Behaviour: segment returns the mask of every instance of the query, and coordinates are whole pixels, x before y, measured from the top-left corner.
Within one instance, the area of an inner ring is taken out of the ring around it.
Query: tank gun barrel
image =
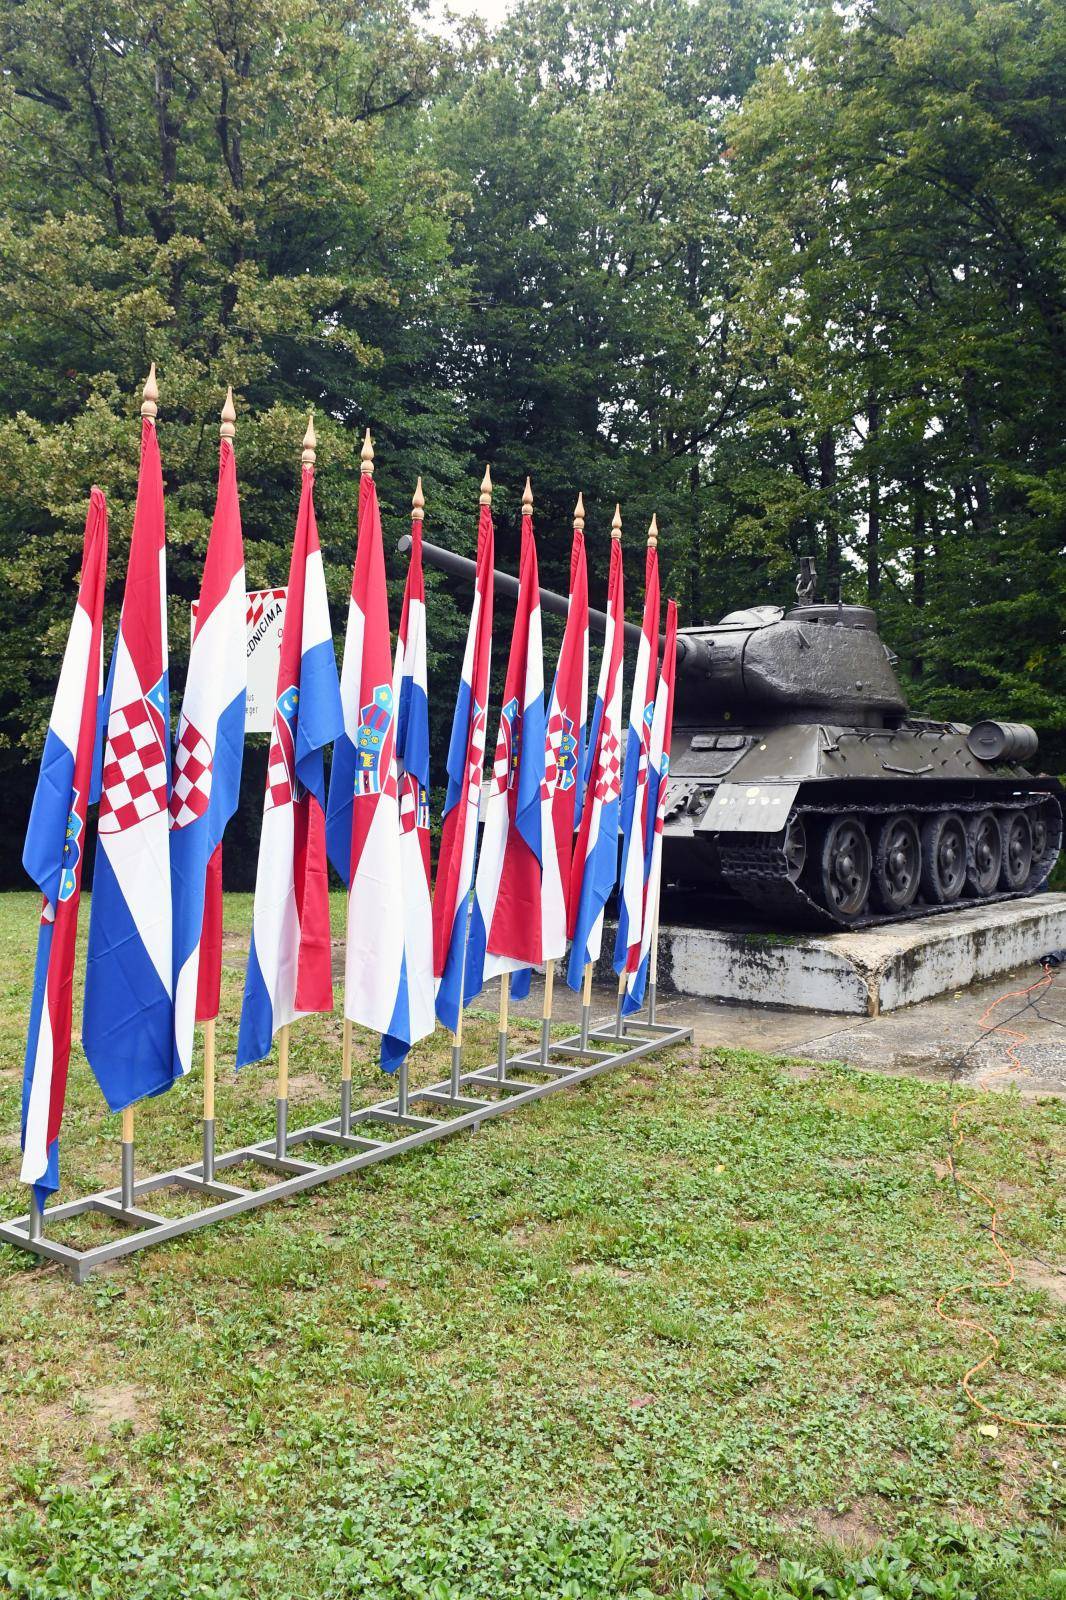
[[[476,572],[476,563],[468,558],[424,540],[422,546],[424,560],[436,569],[464,580],[472,586]],[[542,587],[540,591],[541,610],[566,618],[569,606],[568,597]],[[494,569],[494,584],[497,592],[515,600],[519,591],[518,579],[498,569]],[[641,636],[641,629],[637,624],[626,622],[623,627],[626,644],[636,648]],[[607,620],[606,613],[590,608],[589,613],[590,626],[605,631]],[[679,636],[677,642],[679,666],[683,663],[690,648],[690,642]],[[407,555],[411,546],[410,535],[403,535],[396,544],[399,555]]]

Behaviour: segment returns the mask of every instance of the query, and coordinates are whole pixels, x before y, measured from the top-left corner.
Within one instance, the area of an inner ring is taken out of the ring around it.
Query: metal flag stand
[[[462,1074],[454,1088],[450,1078],[411,1092],[401,1079],[398,1096],[350,1111],[347,1128],[340,1117],[288,1131],[281,1123],[270,1138],[215,1156],[213,1177],[207,1178],[202,1160],[137,1180],[133,1174],[132,1141],[123,1143],[122,1185],[46,1209],[42,1227],[34,1205],[28,1214],[0,1224],[0,1240],[65,1266],[79,1284],[105,1263],[349,1175],[358,1170],[464,1131],[640,1058],[691,1040],[691,1028],[669,1026],[638,1016],[626,1019],[618,1040],[613,1015],[590,1029],[586,1016],[578,1034],[513,1056],[501,1063]],[[54,1239],[49,1231],[63,1220],[94,1212],[129,1227],[129,1233],[81,1251]],[[211,1201],[192,1214],[167,1218],[142,1205],[146,1197],[168,1188],[194,1192]],[[276,1174],[276,1180],[254,1190],[223,1181],[226,1170],[249,1164]],[[291,1154],[302,1146],[338,1148],[346,1154],[331,1162],[318,1162]],[[389,1141],[371,1136],[374,1129],[407,1130]]]

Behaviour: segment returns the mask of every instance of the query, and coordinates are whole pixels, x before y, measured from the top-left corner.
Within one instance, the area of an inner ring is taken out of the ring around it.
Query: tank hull
[[[1033,776],[1015,763],[989,764],[973,756],[966,725],[911,721],[887,730],[819,723],[738,729],[729,727],[677,730],[664,832],[664,912],[699,921],[711,916],[716,897],[726,892],[784,927],[861,927],[943,913],[964,905],[1024,897],[1045,886],[1062,844],[1062,785],[1055,779]]]

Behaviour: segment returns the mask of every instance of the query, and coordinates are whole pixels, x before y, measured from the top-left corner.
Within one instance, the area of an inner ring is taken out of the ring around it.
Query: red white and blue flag
[[[106,728],[89,933],[83,1021],[83,1048],[112,1112],[170,1088],[174,1076],[173,943],[169,813],[170,791],[170,741],[163,483],[156,427],[152,418],[143,416],[139,481],[122,609],[105,695]]]
[[[426,614],[422,551],[422,516],[412,516],[410,557],[397,640],[393,685],[397,708],[396,752],[398,781],[401,870],[403,883],[404,953],[411,1037],[412,1043],[434,1031],[435,1022],[430,852],[429,784],[429,727]]]
[[[644,1002],[650,962],[651,942],[657,931],[659,898],[661,890],[662,844],[671,745],[676,661],[677,611],[674,601],[668,601],[667,608],[662,670],[655,698],[648,764],[648,815],[651,825],[649,829],[645,890],[639,958],[633,968],[627,972],[627,985],[622,1000],[623,1016],[640,1010]]]
[[[447,759],[448,782],[433,904],[434,970],[437,980],[436,1011],[439,1021],[453,1032],[457,1031],[462,1008],[470,890],[473,882],[485,746],[493,608],[494,540],[491,507],[483,503],[480,510],[474,596]]]
[[[598,961],[602,944],[604,908],[616,882],[620,798],[622,673],[624,605],[621,539],[612,537],[608,589],[607,621],[597,700],[600,716],[591,747],[589,784],[571,871],[571,893],[576,909],[566,983],[575,990],[582,986],[585,965]]]
[[[92,488],[86,524],[79,591],[51,714],[23,852],[23,866],[41,890],[43,898],[24,1072],[22,1111],[22,1181],[33,1185],[36,1204],[42,1210],[47,1196],[58,1188],[58,1136],[63,1113],[71,1039],[73,970],[86,830],[87,805],[97,747],[102,679],[102,623],[107,563],[108,531],[106,502],[100,489]]]
[[[545,726],[542,635],[537,561],[531,516],[522,515],[519,592],[479,858],[467,949],[464,1002],[474,999],[486,979],[504,972],[524,974],[514,987],[515,998],[523,998],[529,988],[529,969],[542,961],[541,887],[542,867],[542,791],[545,774]]]
[[[238,1068],[267,1056],[276,1032],[300,1016],[333,1010],[325,819],[326,792],[323,750],[342,733],[343,723],[324,572],[313,502],[314,468],[305,465],[290,569],[266,784],[250,946],[237,1049]]]
[[[396,754],[396,705],[381,522],[372,472],[361,472],[357,548],[341,679],[344,728],[334,750],[327,823],[334,841],[347,821],[349,842],[347,861],[349,883],[344,1014],[347,1019],[373,1029],[381,1035],[381,1066],[391,1072],[404,1060],[412,1040],[406,968]],[[330,848],[333,861],[343,874],[344,864],[343,838]]]
[[[216,506],[206,555],[175,749],[170,803],[171,859],[174,929],[174,1076],[184,1075],[191,1066],[196,1021],[217,1017],[221,959],[221,854],[223,830],[237,808],[243,755],[247,682],[245,570],[234,451],[230,438],[221,439]]]
[[[564,954],[572,914],[576,916],[576,906],[569,905],[574,836],[580,821],[583,786],[581,778],[584,767],[589,680],[589,626],[587,574],[583,529],[575,522],[570,569],[569,607],[558,663],[547,709],[544,790],[542,916],[544,960],[558,959]]]
[[[643,619],[632,688],[622,783],[620,818],[622,840],[618,921],[613,966],[617,973],[634,971],[639,963],[643,912],[655,811],[649,800],[649,754],[658,675],[660,592],[656,538],[653,530],[647,545]]]

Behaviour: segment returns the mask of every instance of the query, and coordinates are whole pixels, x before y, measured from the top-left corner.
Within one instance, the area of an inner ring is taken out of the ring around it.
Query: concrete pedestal
[[[1045,953],[1066,947],[1066,893],[1041,893],[1028,899],[965,909],[857,932],[780,934],[731,928],[713,930],[678,927],[662,928],[660,936],[659,993],[870,1017],[1027,967]],[[613,949],[613,938],[604,937],[604,949]]]

